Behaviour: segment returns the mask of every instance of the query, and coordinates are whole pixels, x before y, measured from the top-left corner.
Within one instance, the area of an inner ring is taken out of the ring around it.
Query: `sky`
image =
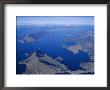
[[[16,16],[16,21],[17,25],[36,25],[41,24],[39,25],[46,24],[63,24],[70,25],[68,24],[79,25],[94,25],[94,16]]]

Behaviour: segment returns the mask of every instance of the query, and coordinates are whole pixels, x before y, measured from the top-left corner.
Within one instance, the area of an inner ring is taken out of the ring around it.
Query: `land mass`
[[[49,36],[49,32],[40,30],[37,31],[29,34],[26,34],[23,38],[19,40],[19,42],[24,43],[33,43],[31,42],[36,41],[41,37],[48,37]]]
[[[72,31],[68,33],[73,34],[73,36],[71,36],[64,38],[64,42],[68,42],[75,43],[75,45],[71,46],[67,46],[64,44],[62,44],[62,47],[67,49],[67,50],[71,51],[76,54],[77,54],[79,50],[81,50],[85,52],[87,52],[90,57],[90,61],[94,61],[94,35],[93,30],[89,30],[86,32],[85,33],[82,29],[82,32],[81,30],[79,34],[79,32],[74,32]],[[77,35],[77,37],[74,36]]]
[[[83,50],[82,46],[81,45],[69,46],[64,46],[63,44],[63,48],[65,48],[70,51],[74,53],[75,54],[76,54],[80,51],[78,50]]]
[[[94,66],[93,64],[95,63],[91,62],[88,62],[84,63],[84,62],[80,64],[80,68],[81,66],[82,70],[73,71],[69,70],[67,66],[61,63],[59,62],[61,61],[57,61],[61,59],[62,61],[62,57],[58,57],[54,59],[46,54],[45,53],[42,57],[38,57],[36,52],[33,52],[27,59],[20,62],[18,63],[21,64],[25,64],[26,66],[26,72],[25,70],[24,74],[57,74],[55,73],[60,74],[65,74],[63,73],[68,74],[74,74],[89,73],[94,73],[94,69],[93,71]]]

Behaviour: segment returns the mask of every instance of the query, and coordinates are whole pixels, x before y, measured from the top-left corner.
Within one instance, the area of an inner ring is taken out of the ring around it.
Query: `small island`
[[[22,40],[18,40],[22,43],[26,43],[24,42],[30,43],[34,41],[34,39],[30,36],[27,34]]]
[[[74,53],[75,54],[76,54],[80,51],[78,50],[83,50],[83,49],[81,45],[77,45],[73,46],[69,46],[65,47],[66,49]]]

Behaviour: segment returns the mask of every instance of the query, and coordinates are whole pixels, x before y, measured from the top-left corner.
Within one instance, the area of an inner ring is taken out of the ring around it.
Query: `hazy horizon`
[[[94,16],[16,16],[16,22],[17,26],[20,25],[45,25],[47,24],[52,25],[54,24],[59,25],[94,25]]]

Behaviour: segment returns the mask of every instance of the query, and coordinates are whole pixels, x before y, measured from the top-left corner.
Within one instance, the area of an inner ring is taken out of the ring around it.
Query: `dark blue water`
[[[67,68],[71,70],[76,70],[81,68],[79,67],[80,61],[89,61],[89,57],[88,54],[82,51],[81,51],[77,54],[72,53],[74,52],[69,51],[61,46],[63,45],[61,44],[69,45],[67,46],[75,45],[75,43],[71,43],[71,42],[66,43],[64,42],[64,38],[67,37],[68,33],[67,31],[59,31],[61,30],[57,31],[51,32],[48,37],[41,37],[37,40],[32,43],[24,43],[26,44],[19,43],[19,35],[17,35],[17,41],[16,45],[17,43],[16,52],[16,73],[19,74],[23,73],[25,71],[26,67],[25,65],[20,65],[19,62],[20,61],[24,60],[28,57],[24,54],[27,53],[31,53],[36,51],[37,53],[39,52],[41,54],[46,54],[55,58],[56,57],[60,56],[64,59],[62,60],[64,61],[60,62],[64,64],[69,67]]]

